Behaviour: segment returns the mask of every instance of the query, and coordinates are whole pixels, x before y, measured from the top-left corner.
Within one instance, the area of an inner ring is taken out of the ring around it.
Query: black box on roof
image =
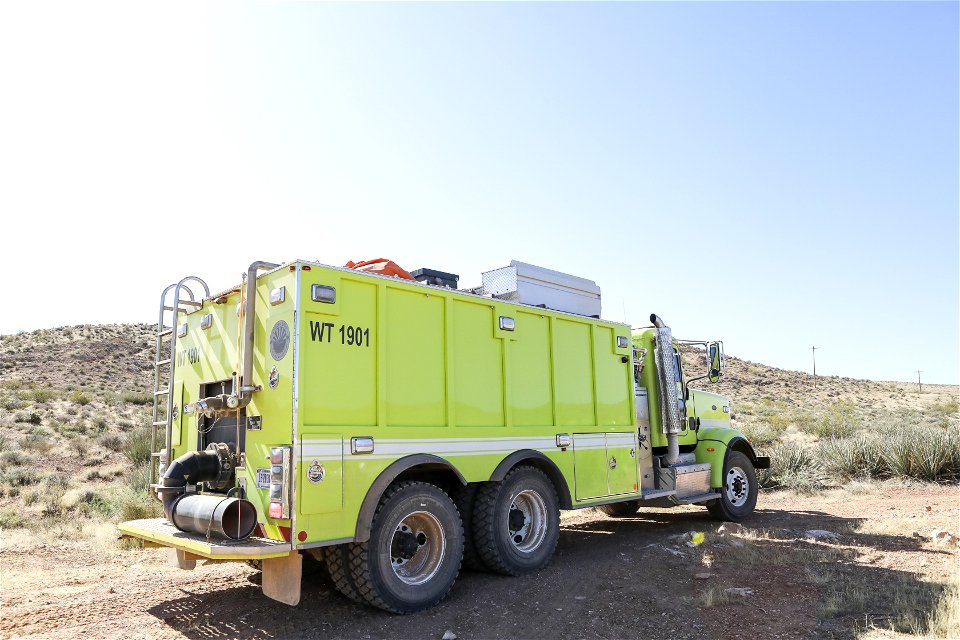
[[[459,275],[426,268],[420,268],[409,273],[419,282],[437,286],[441,286],[450,288],[457,289],[458,285]]]

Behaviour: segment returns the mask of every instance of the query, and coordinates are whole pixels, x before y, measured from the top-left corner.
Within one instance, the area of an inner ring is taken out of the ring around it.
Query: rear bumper
[[[162,546],[180,550],[209,559],[226,560],[245,560],[275,558],[290,555],[293,546],[289,543],[256,537],[251,537],[241,541],[223,540],[209,540],[199,534],[183,532],[177,529],[164,518],[136,520],[120,523],[118,528],[123,537],[139,538],[154,546]]]

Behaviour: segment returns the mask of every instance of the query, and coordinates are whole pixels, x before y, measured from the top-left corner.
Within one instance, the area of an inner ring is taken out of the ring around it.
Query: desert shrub
[[[739,425],[740,429],[754,446],[763,446],[770,445],[778,441],[782,432],[776,430],[763,423],[755,422],[753,423],[743,424]]]
[[[92,418],[91,423],[92,429],[97,433],[103,433],[107,431],[108,425],[107,420],[102,416],[96,416]]]
[[[771,465],[770,469],[758,470],[758,481],[763,488],[785,488],[805,492],[822,489],[827,480],[827,476],[818,457],[812,449],[803,446],[793,445],[779,445],[770,450]]]
[[[20,528],[25,526],[26,522],[22,515],[12,510],[0,511],[0,529],[7,529]]]
[[[11,486],[24,487],[38,484],[41,480],[41,474],[34,469],[26,468],[17,468],[3,474],[0,478],[4,484]]]
[[[128,485],[133,492],[138,495],[142,494],[147,495],[150,483],[150,466],[148,462],[135,465],[131,471]]]
[[[149,465],[139,465],[132,470],[129,484],[119,493],[119,499],[121,518],[127,520],[156,517],[162,514],[159,502],[152,497],[148,491],[149,483]]]
[[[149,428],[140,428],[127,435],[125,445],[123,448],[124,455],[135,465],[146,464],[151,458],[151,440]]]
[[[81,390],[77,389],[70,393],[68,397],[70,401],[81,406],[87,405],[91,402],[92,398]]]
[[[860,426],[860,422],[855,413],[855,407],[852,402],[838,401],[830,405],[824,414],[807,429],[819,438],[842,438],[851,436]]]
[[[831,439],[821,442],[816,450],[817,455],[822,459],[824,469],[830,477],[846,480],[860,478],[882,478],[890,475],[890,471],[883,456],[883,450],[880,440],[873,436],[861,435],[853,438]]]
[[[100,492],[93,490],[86,490],[78,496],[77,505],[80,510],[89,515],[96,515],[105,518],[110,518],[117,514],[120,510],[120,505],[114,494],[108,491]]]
[[[929,481],[960,477],[960,428],[939,428],[925,427],[923,428],[904,429],[887,435],[888,440],[883,450],[883,458],[893,476]]]
[[[55,444],[52,440],[42,435],[36,434],[29,434],[20,441],[21,448],[25,450],[41,453],[45,453],[54,448]]]
[[[69,487],[70,483],[70,478],[68,475],[61,473],[54,473],[47,476],[44,480],[44,485],[49,489],[65,489]]]
[[[71,451],[81,458],[85,457],[89,450],[91,445],[90,441],[84,437],[76,437],[69,441],[68,446]]]
[[[153,403],[153,397],[151,393],[145,392],[125,391],[120,393],[121,401],[128,403],[145,405]]]
[[[775,430],[779,433],[782,433],[792,422],[791,417],[785,413],[772,413],[765,416],[766,422]]]
[[[33,461],[33,458],[25,452],[18,450],[11,450],[0,453],[0,463],[3,467],[12,466],[21,466]]]
[[[13,379],[7,379],[0,382],[0,387],[11,390],[15,390],[20,389],[22,385],[19,380]]]
[[[14,421],[20,423],[24,423],[38,425],[42,423],[42,415],[37,411],[32,411],[28,412],[19,412],[15,414]]]
[[[3,396],[0,400],[0,407],[8,411],[15,411],[23,407],[23,403],[17,397],[13,396]]]
[[[28,397],[40,404],[45,403],[54,398],[59,394],[56,390],[48,387],[36,387],[28,391]]]
[[[10,439],[4,435],[0,433],[0,452],[6,451],[10,447],[11,443]]]
[[[105,449],[109,451],[118,451],[122,449],[125,443],[125,438],[118,434],[108,433],[101,436],[98,440],[98,444]]]
[[[134,422],[128,419],[122,419],[117,422],[120,431],[129,431],[134,428],[135,425]]]
[[[935,404],[931,406],[931,410],[937,413],[956,416],[960,411],[960,404],[956,401],[947,401],[949,402]]]

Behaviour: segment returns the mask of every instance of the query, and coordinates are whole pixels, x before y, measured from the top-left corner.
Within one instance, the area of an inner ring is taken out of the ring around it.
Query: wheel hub
[[[396,576],[403,582],[410,585],[418,585],[428,581],[437,573],[443,560],[446,544],[446,536],[438,519],[431,513],[419,510],[404,517],[397,526],[390,542],[391,566]]]
[[[507,534],[510,541],[517,550],[526,553],[532,552],[540,546],[546,538],[547,524],[548,520],[546,505],[543,499],[535,490],[524,490],[514,497],[507,516]]]
[[[732,467],[727,471],[726,486],[726,496],[728,501],[735,507],[740,507],[746,503],[750,493],[750,487],[748,478],[745,472],[739,467]]]

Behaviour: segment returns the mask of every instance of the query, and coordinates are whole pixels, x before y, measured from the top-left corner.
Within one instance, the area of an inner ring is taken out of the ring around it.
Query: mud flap
[[[172,548],[168,548],[168,562],[170,566],[185,570],[191,570],[195,569],[198,556],[195,555],[183,550]]]
[[[286,556],[271,558],[262,559],[262,590],[265,596],[274,600],[293,606],[300,602],[301,592],[302,557],[298,551],[294,551]]]

